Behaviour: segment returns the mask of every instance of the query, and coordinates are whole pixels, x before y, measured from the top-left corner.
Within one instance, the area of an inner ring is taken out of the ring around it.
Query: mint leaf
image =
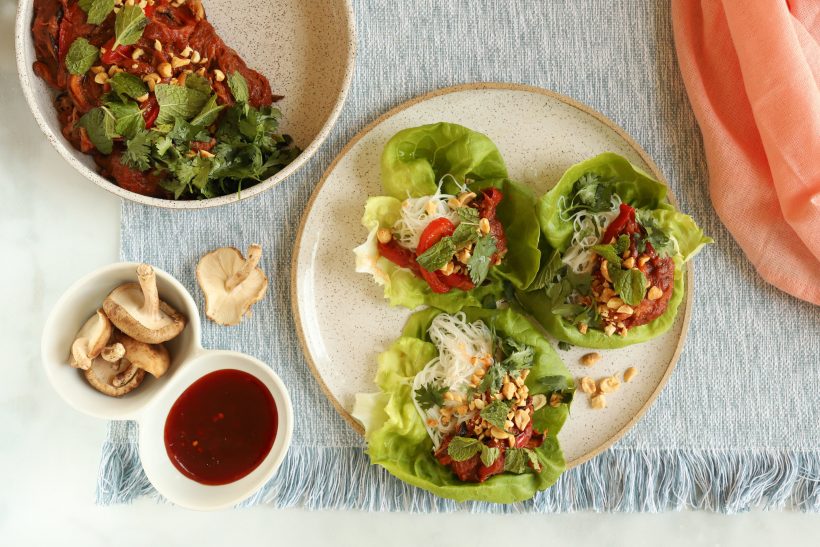
[[[133,137],[126,142],[126,151],[122,154],[121,162],[125,165],[139,171],[145,171],[150,168],[152,137],[153,133],[143,130],[137,132]]]
[[[133,138],[140,130],[145,128],[144,118],[138,105],[133,100],[126,103],[112,102],[105,103],[107,108],[115,118],[115,133],[127,139]]]
[[[417,261],[420,266],[429,272],[433,272],[442,268],[451,260],[456,250],[454,242],[451,237],[444,237],[423,253],[417,257]]]
[[[500,449],[497,447],[490,447],[482,443],[481,448],[481,452],[480,457],[482,464],[488,467],[492,465],[497,459],[500,455]]]
[[[65,59],[65,63],[66,67],[71,74],[78,75],[83,75],[91,68],[98,58],[99,54],[99,50],[84,38],[81,37],[74,40],[69,49]]]
[[[594,245],[590,249],[608,261],[608,270],[621,267],[621,260],[620,256],[613,245]]]
[[[79,126],[85,128],[89,138],[96,148],[103,154],[111,154],[113,147],[113,139],[116,135],[115,124],[115,118],[107,109],[100,107],[96,107],[84,114],[78,122]]]
[[[629,249],[631,241],[630,240],[630,236],[626,234],[621,234],[614,245],[615,251],[621,257],[625,251]]]
[[[115,49],[121,45],[130,45],[134,44],[141,38],[144,28],[148,25],[149,21],[145,15],[142,8],[137,5],[124,5],[117,14],[115,22],[115,41],[111,49]]]
[[[227,76],[227,82],[230,90],[236,102],[247,103],[249,99],[249,90],[246,79],[236,70]]]
[[[526,291],[538,290],[545,288],[556,276],[563,266],[559,252],[557,250],[552,252],[549,256],[543,255],[544,259],[535,278]]]
[[[467,264],[471,280],[477,286],[481,284],[487,277],[491,263],[492,257],[497,250],[495,238],[488,234],[479,238],[473,250],[472,255]]]
[[[181,118],[187,120],[197,115],[208,101],[208,96],[195,89],[169,84],[157,84],[155,87],[155,94],[160,110],[157,120],[158,124],[173,124],[176,118]]]
[[[496,400],[481,410],[480,415],[486,421],[502,430],[505,428],[505,422],[511,406],[506,402]]]
[[[477,226],[479,222],[479,212],[477,208],[471,207],[459,207],[456,211],[462,223],[466,223]]]
[[[191,121],[191,125],[204,126],[208,126],[215,122],[219,113],[226,105],[217,105],[217,95],[212,94],[201,110]]]
[[[448,391],[448,387],[444,386],[437,387],[432,382],[418,388],[415,392],[415,399],[420,408],[427,410],[435,406],[442,406],[444,402],[442,395]]]
[[[212,90],[210,83],[206,78],[195,73],[190,73],[185,81],[185,87],[189,89],[197,91],[207,96],[211,94]]]
[[[456,228],[452,236],[450,236],[452,239],[456,249],[465,247],[469,244],[479,240],[479,233],[476,226],[462,221]]]
[[[87,16],[87,23],[93,25],[98,25],[104,21],[114,8],[115,0],[80,0],[79,5],[82,10],[86,12]]]
[[[532,469],[533,469],[537,472],[541,472],[541,465],[538,459],[537,454],[534,450],[530,449],[524,448],[524,452],[530,464]]]
[[[520,474],[525,473],[528,469],[527,464],[529,460],[523,449],[515,448],[508,448],[505,453],[504,471],[516,474]]]
[[[447,451],[448,454],[454,461],[459,462],[465,461],[473,457],[480,451],[483,444],[478,439],[457,436],[452,438],[448,446]]]
[[[118,96],[123,101],[129,99],[136,99],[144,95],[149,91],[147,85],[138,77],[132,74],[125,72],[119,72],[107,81],[111,87],[112,92]]]
[[[647,287],[648,282],[644,274],[639,269],[633,268],[624,272],[613,279],[613,288],[620,296],[623,301],[631,306],[636,306],[640,304],[644,297]]]

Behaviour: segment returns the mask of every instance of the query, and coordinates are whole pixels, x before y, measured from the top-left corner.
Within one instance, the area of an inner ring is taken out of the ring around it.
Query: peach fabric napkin
[[[709,171],[711,200],[719,216],[765,281],[799,298],[820,305],[820,89],[820,0],[673,0],[672,11],[675,42],[683,79],[702,132]]]

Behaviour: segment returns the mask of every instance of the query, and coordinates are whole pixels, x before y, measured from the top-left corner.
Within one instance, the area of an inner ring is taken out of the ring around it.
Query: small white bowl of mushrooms
[[[96,417],[118,420],[136,420],[140,427],[139,452],[146,475],[161,494],[176,504],[198,510],[208,510],[229,507],[250,496],[271,478],[282,462],[290,444],[293,427],[293,411],[287,388],[271,368],[254,358],[237,352],[202,349],[200,318],[196,304],[187,289],[169,274],[146,264],[118,263],[98,270],[77,281],[58,301],[46,322],[42,339],[42,359],[49,380],[60,396],[77,410]],[[172,463],[164,435],[169,410],[185,391],[204,376],[219,370],[237,370],[254,376],[269,392],[276,409],[275,440],[262,461],[235,481],[217,485],[199,482],[183,475]],[[197,279],[207,298],[206,317],[222,325],[235,325],[249,316],[251,306],[265,295],[267,280],[258,264],[262,249],[252,245],[246,258],[234,248],[218,249],[204,256],[197,268]]]
[[[165,379],[173,375],[177,366],[199,349],[200,327],[196,304],[185,288],[169,274],[144,264],[118,263],[93,272],[74,284],[56,304],[45,326],[41,349],[46,372],[53,386],[69,404],[82,412],[99,417],[113,419],[130,419],[157,393]]]

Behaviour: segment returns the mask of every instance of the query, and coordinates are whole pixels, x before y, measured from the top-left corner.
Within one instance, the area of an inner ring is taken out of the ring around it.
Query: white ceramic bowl
[[[109,397],[93,389],[77,370],[67,364],[69,349],[77,331],[86,319],[91,316],[111,290],[120,284],[136,280],[137,263],[116,263],[93,272],[73,284],[58,301],[47,319],[42,336],[41,353],[47,377],[58,394],[76,410],[97,417],[116,420],[136,420],[139,425],[139,454],[147,477],[159,492],[169,501],[191,509],[214,510],[232,506],[249,497],[266,483],[279,467],[290,445],[293,428],[293,410],[288,392],[281,380],[268,366],[254,358],[237,352],[206,350],[200,346],[201,325],[197,307],[192,297],[180,283],[166,272],[155,268],[160,298],[188,317],[188,324],[182,334],[166,344],[171,356],[171,365],[168,372],[158,380],[148,374],[140,387],[120,398]],[[164,443],[164,426],[170,408],[184,390],[205,374],[224,369],[240,370],[254,376],[266,386],[274,398],[278,415],[277,434],[272,448],[261,464],[249,474],[234,483],[217,486],[204,485],[185,477],[174,467],[167,454]]]
[[[241,192],[242,199],[257,195],[279,183],[306,163],[315,153],[328,135],[343,106],[353,75],[356,41],[354,17],[350,0],[279,0],[275,2],[249,2],[245,0],[205,0],[204,5],[208,19],[228,45],[236,50],[251,67],[259,71],[269,79],[274,93],[286,96],[278,105],[283,113],[281,131],[291,135],[303,151],[291,164],[273,176]],[[15,36],[17,64],[21,85],[31,111],[49,141],[70,164],[95,184],[119,196],[142,204],[177,209],[207,208],[234,202],[240,198],[235,194],[203,200],[174,201],[148,197],[125,190],[99,175],[93,159],[72,147],[62,135],[53,103],[54,92],[31,69],[36,58],[30,28],[33,12],[33,0],[19,0]]]

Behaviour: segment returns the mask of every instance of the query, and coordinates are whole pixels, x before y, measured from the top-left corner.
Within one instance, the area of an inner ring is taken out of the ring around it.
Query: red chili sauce
[[[213,372],[202,377],[185,390],[171,408],[165,424],[164,438],[167,454],[176,468],[187,477],[205,485],[222,485],[237,481],[259,466],[271,450],[277,431],[277,409],[271,393],[263,383],[252,375],[238,370],[227,369]]]

